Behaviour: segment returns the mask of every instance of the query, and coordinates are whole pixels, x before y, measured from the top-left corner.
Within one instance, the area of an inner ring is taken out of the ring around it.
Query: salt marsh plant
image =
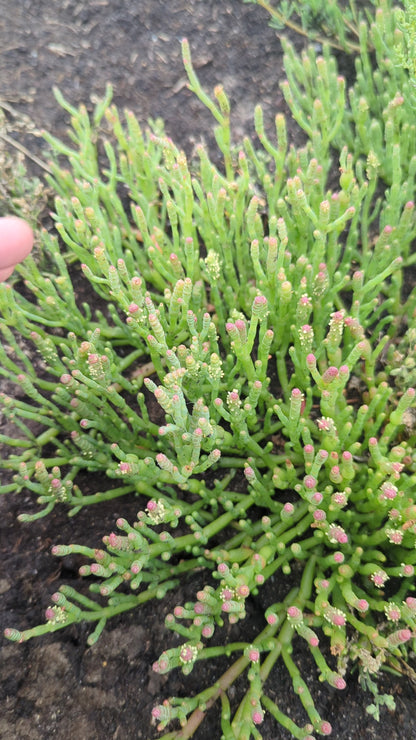
[[[174,590],[190,572],[198,571],[201,583],[193,601],[175,606],[165,623],[179,638],[165,650],[152,667],[161,674],[179,668],[187,675],[200,660],[228,656],[227,672],[193,696],[167,698],[152,710],[160,731],[177,720],[182,728],[166,731],[165,740],[191,738],[210,707],[220,703],[223,740],[259,738],[266,712],[298,739],[331,734],[331,724],[321,716],[291,648],[299,639],[312,656],[321,679],[342,692],[349,672],[357,667],[363,685],[375,694],[370,710],[377,718],[381,704],[394,705],[393,698],[377,694],[377,677],[384,668],[396,669],[413,654],[416,635],[414,580],[416,530],[414,374],[416,292],[413,286],[415,215],[416,139],[409,68],[394,62],[399,35],[395,14],[382,4],[372,22],[360,23],[355,81],[349,90],[328,47],[306,50],[300,60],[285,42],[286,81],[281,86],[294,118],[307,134],[305,147],[289,146],[284,115],[276,114],[274,137],[266,134],[261,106],[254,113],[259,143],[234,141],[230,128],[230,104],[221,85],[211,98],[202,90],[192,66],[187,41],[182,44],[190,88],[212,112],[224,166],[215,167],[203,145],[191,164],[156,122],[143,131],[132,112],[120,116],[108,93],[89,118],[85,108],[73,109],[58,92],[58,100],[71,116],[70,144],[45,135],[53,153],[51,186],[55,190],[55,233],[42,232],[40,258],[30,258],[18,268],[19,280],[1,285],[1,375],[16,384],[15,396],[1,395],[3,413],[17,431],[0,439],[10,453],[1,466],[13,476],[0,489],[3,493],[33,492],[40,508],[19,518],[29,523],[61,506],[73,517],[81,508],[126,495],[137,495],[137,521],[120,518],[99,549],[74,544],[54,546],[53,555],[80,553],[89,559],[80,574],[94,578],[89,595],[62,584],[46,610],[46,623],[25,631],[6,629],[7,638],[19,642],[83,621],[92,623],[88,644],[95,643],[109,618]],[[285,667],[305,711],[304,725],[297,725],[268,694],[268,678],[277,663]],[[263,627],[255,638],[245,636],[245,613],[265,585],[277,580],[280,588],[265,610]],[[87,473],[107,482],[101,490],[84,492],[78,480]],[[247,688],[236,706],[229,688],[244,674]],[[82,272],[89,298],[80,303],[72,282]],[[226,643],[225,623],[238,624],[239,640]],[[39,353],[36,364],[24,350],[29,342]]]

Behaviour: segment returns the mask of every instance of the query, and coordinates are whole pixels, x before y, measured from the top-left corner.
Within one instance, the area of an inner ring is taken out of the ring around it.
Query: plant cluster
[[[377,695],[376,678],[384,666],[397,667],[414,649],[416,634],[414,582],[416,532],[414,379],[416,290],[406,285],[415,235],[416,138],[408,68],[394,63],[400,30],[387,4],[380,4],[373,22],[360,21],[355,81],[349,91],[327,46],[320,55],[311,47],[298,59],[289,43],[284,43],[287,80],[281,85],[293,116],[308,136],[304,148],[289,147],[284,115],[277,113],[275,140],[266,135],[261,106],[255,109],[255,125],[261,148],[247,139],[237,146],[230,133],[230,104],[221,85],[210,99],[199,85],[185,40],[182,53],[190,88],[213,113],[224,167],[214,167],[204,146],[197,148],[198,162],[190,164],[156,121],[144,132],[130,110],[121,119],[108,94],[90,118],[83,107],[76,111],[57,93],[58,100],[71,116],[70,145],[45,134],[54,155],[50,184],[57,194],[54,217],[57,236],[43,230],[41,254],[17,267],[22,281],[0,286],[1,328],[0,373],[18,388],[14,398],[1,393],[2,411],[16,428],[16,437],[0,437],[13,450],[1,466],[14,474],[1,493],[32,491],[40,507],[36,514],[21,513],[20,520],[28,523],[64,505],[73,516],[84,506],[136,493],[140,510],[134,523],[120,518],[100,549],[74,544],[54,546],[53,555],[81,553],[91,561],[80,574],[94,578],[89,595],[64,585],[52,596],[45,623],[24,632],[9,627],[5,635],[18,643],[83,620],[94,625],[87,643],[94,644],[111,616],[164,596],[197,568],[202,582],[193,602],[177,605],[165,623],[178,637],[176,645],[165,650],[152,667],[160,674],[179,668],[188,675],[199,660],[228,655],[231,666],[214,684],[192,697],[170,697],[152,710],[160,731],[177,719],[182,727],[164,734],[165,740],[191,737],[210,707],[220,701],[223,740],[260,738],[265,711],[299,740],[332,733],[330,723],[321,716],[291,651],[295,640],[303,640],[323,681],[342,691],[349,671],[357,665],[364,686],[375,694],[374,714],[393,699]],[[286,669],[305,711],[305,724],[299,727],[268,695],[267,678],[278,661]],[[249,604],[275,573],[285,586],[285,597],[267,605],[263,630],[253,639],[244,640],[244,621]],[[105,490],[84,494],[78,483],[83,471],[107,480]],[[72,280],[82,270],[91,299],[79,305]],[[244,673],[247,689],[238,707],[232,706],[230,687]],[[222,644],[225,623],[239,624],[240,641]],[[40,374],[21,343],[33,344],[45,370]],[[370,63],[369,46],[374,49],[376,67]]]
[[[359,28],[361,21],[369,21],[373,19],[374,9],[379,8],[385,13],[391,13],[394,6],[391,0],[367,0],[358,3],[354,0],[346,0],[342,3],[337,0],[310,0],[306,3],[301,0],[281,0],[278,4],[268,0],[242,0],[246,3],[254,3],[265,9],[270,14],[270,26],[279,32],[286,27],[318,43],[327,43],[333,48],[354,53],[361,52],[360,33]],[[370,49],[374,48],[370,40]],[[407,23],[412,20],[406,18]]]

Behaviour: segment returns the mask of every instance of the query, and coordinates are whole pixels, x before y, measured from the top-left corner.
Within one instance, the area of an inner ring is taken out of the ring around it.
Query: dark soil
[[[84,3],[73,0],[0,0],[0,96],[13,110],[8,114],[11,124],[23,114],[30,117],[36,129],[45,128],[60,137],[65,136],[67,117],[54,101],[51,87],[56,84],[71,103],[90,102],[91,96],[101,96],[108,81],[113,84],[115,104],[132,109],[141,121],[162,116],[168,133],[191,155],[195,145],[203,139],[214,148],[210,115],[187,90],[178,41],[185,35],[190,40],[195,68],[207,90],[222,81],[232,102],[234,136],[253,135],[252,117],[255,103],[262,102],[268,129],[272,129],[274,112],[286,110],[278,84],[284,76],[280,43],[274,31],[267,27],[267,16],[258,6],[242,4],[242,0],[157,0],[90,0]],[[93,648],[86,647],[88,629],[82,625],[21,645],[2,641],[0,670],[1,686],[0,737],[6,740],[73,740],[155,738],[159,735],[150,723],[151,707],[172,695],[184,695],[212,684],[227,667],[226,658],[212,667],[200,664],[187,679],[178,671],[163,677],[153,673],[150,665],[176,638],[163,627],[164,617],[175,605],[193,598],[200,585],[196,575],[178,593],[114,620]],[[79,587],[78,562],[70,557],[61,561],[50,556],[51,544],[77,542],[99,547],[101,536],[113,530],[118,516],[133,520],[140,505],[133,497],[119,499],[68,519],[64,509],[29,526],[17,523],[16,514],[33,506],[29,496],[0,498],[0,562],[1,627],[14,626],[21,630],[43,621],[43,613],[61,582]],[[336,692],[317,681],[314,666],[300,644],[295,644],[294,655],[315,697],[322,716],[331,722],[335,740],[361,740],[386,736],[393,740],[416,739],[414,689],[408,681],[385,674],[381,688],[394,694],[398,708],[394,714],[383,709],[379,725],[364,711],[371,698],[361,692],[353,676],[344,692]],[[307,720],[298,701],[289,691],[286,673],[277,668],[269,680],[271,697],[300,724]],[[280,581],[269,583],[260,603],[251,603],[247,625],[254,637],[264,626],[264,608],[290,585]],[[194,736],[196,740],[218,740],[222,733],[214,708]],[[288,733],[267,719],[261,728],[264,740],[288,740]],[[42,154],[41,138],[17,133],[16,138],[38,156]],[[303,137],[292,123],[289,135],[299,144]],[[298,38],[291,38],[300,50],[303,42]]]

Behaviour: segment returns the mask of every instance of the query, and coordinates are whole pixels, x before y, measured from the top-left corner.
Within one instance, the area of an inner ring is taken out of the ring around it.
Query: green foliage
[[[70,146],[46,135],[54,155],[51,184],[57,194],[54,219],[57,235],[42,232],[42,265],[30,257],[18,268],[24,284],[0,286],[2,347],[0,374],[17,385],[13,398],[2,393],[3,412],[17,432],[0,440],[14,450],[2,464],[14,479],[0,488],[3,493],[33,491],[40,510],[19,517],[28,522],[64,505],[72,516],[85,506],[128,494],[138,495],[137,522],[117,519],[117,530],[104,537],[102,550],[74,544],[53,547],[56,556],[79,552],[91,561],[80,573],[97,579],[90,587],[94,599],[63,584],[53,596],[43,625],[24,631],[6,629],[6,637],[19,642],[84,620],[93,624],[89,645],[98,639],[109,617],[164,595],[196,568],[202,579],[195,601],[178,606],[166,618],[166,626],[182,638],[181,645],[165,650],[153,666],[161,674],[177,668],[189,674],[199,660],[226,655],[231,663],[223,677],[191,698],[170,698],[152,710],[160,730],[176,719],[183,727],[163,738],[192,737],[206,710],[221,698],[223,739],[259,738],[265,711],[298,739],[331,734],[292,655],[292,641],[299,636],[313,657],[321,680],[342,691],[350,664],[357,664],[372,694],[379,670],[414,644],[416,629],[414,579],[416,528],[413,367],[416,290],[405,285],[414,259],[416,151],[408,72],[387,61],[396,39],[395,18],[384,4],[375,21],[361,27],[356,81],[349,93],[326,46],[320,56],[311,48],[299,59],[285,43],[286,82],[281,85],[293,116],[309,137],[305,148],[288,147],[285,117],[276,115],[276,137],[267,136],[260,106],[255,110],[255,127],[261,146],[231,140],[229,102],[221,86],[210,100],[199,85],[184,41],[182,54],[192,90],[213,113],[224,168],[215,168],[203,146],[191,165],[157,122],[144,132],[129,110],[121,117],[107,95],[90,118],[84,108],[74,109],[57,93],[58,99],[71,116]],[[277,662],[286,670],[305,710],[305,725],[299,727],[268,695],[268,678]],[[267,605],[264,630],[245,640],[244,623],[249,596],[255,597],[274,574],[278,574],[285,596]],[[86,472],[107,481],[105,490],[83,494],[78,479]],[[237,708],[228,689],[244,673],[247,691]],[[241,641],[227,644],[224,623],[240,625]],[[369,45],[374,48],[377,67],[369,78]],[[29,343],[38,351],[36,360],[24,348]],[[390,698],[378,697],[373,714]],[[332,655],[319,646],[324,637]]]
[[[396,9],[396,21],[398,29],[401,33],[398,36],[395,49],[397,60],[402,67],[409,70],[412,84],[415,85],[416,71],[416,4],[415,0],[403,0],[404,9]]]
[[[396,705],[393,695],[379,693],[377,683],[371,679],[371,678],[367,671],[366,673],[362,672],[360,676],[360,682],[364,689],[373,694],[374,699],[374,703],[367,706],[366,711],[378,721],[380,720],[380,707],[385,706],[391,711],[395,711]]]
[[[285,0],[273,3],[266,0],[243,0],[243,2],[256,4],[265,9],[270,15],[270,26],[278,31],[282,30],[286,27],[295,31],[319,43],[326,43],[335,48],[355,53],[360,51],[360,24],[373,17],[374,9],[379,10],[387,17],[391,12],[393,7],[391,0],[368,0],[357,2],[353,0],[307,0]],[[371,44],[368,50],[373,50]]]

